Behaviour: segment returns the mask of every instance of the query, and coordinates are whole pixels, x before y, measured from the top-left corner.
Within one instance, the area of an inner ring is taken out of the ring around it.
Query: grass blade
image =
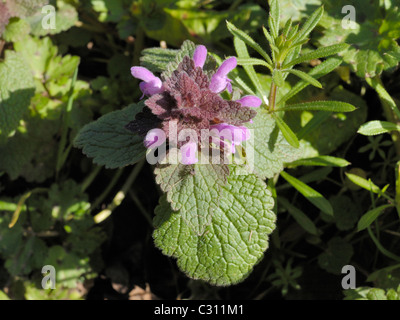
[[[283,66],[283,70],[291,67],[297,64],[308,61],[313,59],[317,59],[323,57],[325,57],[336,54],[348,48],[348,44],[340,43],[342,44],[337,44],[329,46],[319,48],[312,52],[308,53],[293,60]]]
[[[307,158],[294,161],[288,164],[288,166],[293,167],[302,165],[305,166],[324,166],[341,167],[345,167],[349,165],[351,163],[344,159],[336,157],[328,156],[316,156],[318,157]]]
[[[317,80],[308,74],[302,71],[295,69],[290,69],[286,70],[283,70],[283,72],[288,72],[295,75],[305,81],[314,86],[318,88],[322,88],[322,84]]]
[[[337,101],[313,101],[311,102],[301,103],[297,104],[289,105],[275,109],[278,111],[319,111],[340,112],[350,112],[355,110],[356,108],[352,105],[348,103]]]
[[[370,226],[370,224],[374,222],[385,209],[394,206],[391,204],[387,204],[375,208],[371,210],[370,210],[362,216],[358,222],[357,226],[357,230],[358,232],[363,230]]]
[[[335,69],[342,63],[342,59],[338,57],[332,57],[323,62],[319,65],[313,68],[308,74],[308,75],[314,77],[312,78],[317,79],[329,73]],[[309,85],[309,83],[304,81],[300,81],[284,96],[281,98],[277,104],[277,106],[288,100],[293,97]]]
[[[333,209],[329,201],[326,199],[318,192],[301,181],[293,177],[284,171],[280,173],[282,177],[298,191],[309,201],[318,208],[325,213],[333,217]]]
[[[302,228],[311,234],[316,235],[318,235],[318,231],[316,226],[314,223],[305,213],[294,206],[285,199],[281,197],[277,199],[280,205],[281,205],[288,210],[289,214],[293,215],[292,216]]]
[[[274,113],[274,117],[278,126],[282,133],[285,138],[289,144],[296,148],[299,148],[299,141],[295,134],[290,128],[283,120],[283,119],[278,116],[275,114]]]
[[[271,59],[267,53],[263,50],[259,44],[254,41],[251,37],[228,21],[226,21],[228,30],[236,37],[238,38],[258,52],[272,67],[273,63]]]

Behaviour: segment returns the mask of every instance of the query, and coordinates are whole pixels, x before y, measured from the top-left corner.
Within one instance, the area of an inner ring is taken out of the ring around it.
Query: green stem
[[[400,118],[400,111],[394,101],[386,90],[382,81],[379,76],[372,78],[366,78],[366,82],[378,93],[379,98],[381,102],[384,113],[387,120],[396,124],[399,124]],[[396,151],[397,155],[400,156],[400,132],[396,131],[392,131],[391,135]]]
[[[81,188],[81,192],[83,193],[91,184],[97,176],[100,171],[101,171],[102,167],[100,166],[95,166],[95,167],[90,174],[86,178],[82,183]]]
[[[115,186],[123,172],[123,169],[121,168],[117,170],[109,184],[107,186],[97,199],[92,203],[91,208],[94,209],[98,207],[104,200]]]
[[[62,132],[57,155],[56,170],[56,181],[58,178],[58,174],[64,163],[69,153],[71,146],[65,149],[66,145],[70,116],[74,99],[73,93],[78,72],[78,65],[74,72],[70,87],[68,100],[65,112],[63,119],[62,128]]]
[[[144,42],[145,34],[143,28],[139,26],[137,32],[136,31],[136,36],[134,44],[133,59],[133,65],[139,65],[140,63],[140,59],[141,51],[143,50],[144,46]]]
[[[136,194],[133,190],[130,190],[129,193],[130,196],[136,205],[143,216],[147,221],[151,227],[153,227],[153,223],[151,214],[146,210],[140,200]]]
[[[10,228],[12,228],[17,222],[19,218],[21,212],[26,201],[32,194],[37,193],[47,192],[49,190],[45,188],[36,188],[28,192],[21,196],[20,200],[18,202],[16,209],[13,214],[11,221],[8,226]]]
[[[371,238],[380,252],[384,255],[398,262],[400,262],[400,257],[394,254],[383,247],[379,241],[375,236],[372,231],[370,227],[368,227],[368,232]]]
[[[272,112],[274,111],[275,107],[276,99],[277,87],[274,82],[273,84],[272,82],[269,98],[269,111]]]
[[[145,159],[143,159],[137,163],[125,182],[120,191],[117,192],[112,201],[107,207],[107,208],[103,210],[94,216],[95,223],[100,223],[107,219],[118,206],[122,203],[125,198],[127,193],[136,179],[142,168],[145,162]]]

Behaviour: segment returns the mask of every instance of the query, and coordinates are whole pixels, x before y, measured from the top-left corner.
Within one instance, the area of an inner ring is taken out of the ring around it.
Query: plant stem
[[[272,112],[274,111],[275,107],[276,99],[277,87],[274,82],[273,84],[272,82],[269,98],[269,111]]]
[[[56,169],[56,180],[58,180],[58,176],[59,172],[63,165],[69,153],[71,146],[65,149],[67,138],[69,123],[70,115],[74,99],[73,94],[78,72],[78,65],[74,72],[70,87],[68,100],[64,116],[63,115],[62,130],[61,139],[59,145],[57,156]]]
[[[394,101],[386,90],[379,76],[372,78],[366,78],[366,81],[377,93],[381,102],[384,113],[387,120],[396,124],[399,124],[400,118],[400,111]],[[393,141],[397,155],[400,156],[400,132],[396,131],[391,132],[391,137]]]
[[[87,189],[97,176],[100,171],[101,171],[102,167],[96,165],[95,167],[90,174],[86,178],[82,183],[81,188],[81,192],[83,193]]]
[[[143,159],[137,163],[131,173],[126,180],[120,191],[117,192],[112,201],[107,207],[107,208],[103,210],[94,216],[95,223],[99,223],[103,221],[108,218],[117,207],[122,203],[125,198],[127,193],[132,185],[136,179],[145,162],[145,159]]]
[[[140,200],[137,196],[135,192],[132,190],[130,190],[129,193],[130,196],[135,203],[139,210],[147,221],[152,228],[153,226],[152,217],[150,213],[145,209]]]
[[[121,168],[117,170],[109,184],[107,186],[97,199],[94,201],[91,207],[93,209],[97,208],[104,200],[106,198],[109,193],[114,187],[118,181],[123,172],[123,169]]]

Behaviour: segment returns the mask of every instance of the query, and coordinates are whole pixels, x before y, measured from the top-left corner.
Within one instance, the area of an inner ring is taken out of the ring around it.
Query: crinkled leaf
[[[353,254],[353,246],[341,238],[335,237],[328,242],[328,246],[324,253],[320,254],[318,257],[318,263],[321,268],[331,273],[339,275],[341,272],[343,266],[349,264],[351,258]]]
[[[175,211],[179,210],[182,218],[196,234],[202,235],[206,228],[211,222],[214,211],[218,208],[219,201],[222,190],[221,188],[225,185],[229,174],[229,169],[227,165],[221,164],[195,164],[190,166],[181,164],[170,164],[168,165],[159,165],[155,170],[156,178],[156,182],[160,184],[162,190],[167,193],[167,199],[171,204],[171,208]]]
[[[11,18],[3,34],[3,37],[5,41],[10,42],[20,41],[22,39],[30,32],[30,25],[25,20],[17,18]]]
[[[143,144],[143,138],[124,128],[130,121],[134,119],[136,114],[143,108],[143,103],[139,104],[133,104],[121,110],[115,111],[105,115],[93,122],[88,124],[81,129],[74,141],[75,146],[82,149],[84,154],[93,159],[94,163],[107,166],[105,168],[114,168],[121,167],[133,164],[140,160],[145,155],[146,149]]]
[[[227,184],[223,187],[219,201],[215,204],[216,208],[213,214],[211,222],[201,236],[195,234],[185,222],[179,212],[173,212],[164,195],[161,199],[159,205],[155,211],[156,215],[154,219],[155,230],[153,234],[156,246],[160,248],[164,254],[177,258],[178,266],[191,278],[204,280],[215,285],[229,285],[242,281],[251,271],[255,264],[259,262],[268,246],[268,236],[274,228],[275,216],[273,212],[273,199],[265,184],[253,174],[236,175],[233,171],[229,177]]]
[[[26,19],[31,24],[32,34],[36,36],[41,36],[57,34],[63,31],[65,31],[73,27],[78,20],[78,14],[76,10],[73,6],[68,4],[64,2],[58,2],[58,7],[55,11],[55,28],[43,28],[42,22],[45,16],[41,10],[36,11],[36,14],[31,16]],[[45,21],[45,26],[47,22],[51,22],[51,18],[49,21]]]
[[[0,62],[0,139],[6,138],[18,125],[24,114],[27,110],[30,104],[30,100],[33,95],[35,90],[32,75],[24,59],[17,53],[10,51],[6,51],[4,62]]]
[[[89,258],[82,259],[73,253],[68,252],[62,247],[58,245],[54,245],[49,249],[47,258],[43,261],[43,265],[52,265],[56,270],[56,283],[64,286],[70,288],[75,288],[78,282],[84,282],[82,276],[90,271]]]
[[[54,165],[56,158],[56,152],[58,143],[55,138],[59,128],[59,121],[42,120],[38,117],[29,117],[25,124],[26,132],[18,132],[12,137],[7,140],[6,144],[0,146],[0,170],[4,170],[13,180],[21,176],[25,178],[29,182],[33,181],[42,182],[54,174]]]
[[[246,149],[250,149],[254,150],[254,173],[263,179],[272,177],[281,171],[285,162],[290,162],[300,158],[302,154],[301,150],[293,147],[287,142],[282,133],[277,126],[276,123],[270,114],[259,111],[258,115],[253,119],[253,123],[247,123],[246,126],[251,129],[251,133],[254,137],[254,141],[253,138],[246,142]]]
[[[364,78],[373,77],[380,74],[383,70],[387,70],[398,66],[398,60],[395,56],[400,52],[400,47],[395,40],[399,37],[400,28],[399,21],[400,13],[398,9],[394,8],[387,10],[380,8],[378,2],[369,2],[367,6],[363,0],[356,0],[352,2],[357,14],[357,19],[354,23],[354,28],[343,29],[342,25],[343,15],[340,9],[349,2],[340,0],[338,1],[329,1],[326,10],[329,16],[324,19],[322,24],[325,29],[323,36],[319,39],[319,43],[324,46],[333,44],[339,41],[348,43],[352,46],[343,54],[344,61],[348,63],[353,71],[360,77]]]
[[[321,216],[324,221],[329,222],[334,222],[339,230],[349,230],[353,228],[357,222],[358,218],[360,214],[360,207],[355,203],[353,199],[345,195],[336,195],[329,198],[330,203],[332,204],[333,212],[333,216],[329,216],[321,212]]]
[[[43,262],[47,254],[48,248],[44,241],[34,236],[30,236],[24,243],[24,245],[20,247],[18,251],[13,254],[10,258],[5,261],[5,266],[10,274],[14,276],[26,275],[30,273],[34,269],[42,267],[44,265]]]

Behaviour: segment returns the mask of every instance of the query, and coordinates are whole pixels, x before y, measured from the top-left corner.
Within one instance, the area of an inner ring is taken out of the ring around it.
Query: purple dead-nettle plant
[[[235,153],[236,147],[250,138],[250,132],[243,124],[247,122],[251,122],[257,113],[254,108],[261,106],[261,99],[255,96],[245,96],[235,101],[222,98],[220,94],[224,91],[232,92],[231,80],[227,76],[237,65],[236,57],[231,57],[225,60],[213,74],[208,75],[202,70],[208,54],[205,46],[199,45],[195,50],[192,58],[186,55],[170,77],[158,77],[144,67],[132,67],[131,72],[134,77],[143,81],[139,85],[143,95],[148,97],[145,103],[144,110],[137,115],[134,120],[127,125],[128,129],[144,136],[144,145],[148,148],[155,148],[167,141],[170,149],[172,145],[180,149],[182,164],[193,164],[198,162],[198,153],[211,145],[225,153]],[[208,139],[198,139],[204,136],[204,132],[210,132]],[[184,138],[176,140],[177,136],[181,137],[183,134]]]

